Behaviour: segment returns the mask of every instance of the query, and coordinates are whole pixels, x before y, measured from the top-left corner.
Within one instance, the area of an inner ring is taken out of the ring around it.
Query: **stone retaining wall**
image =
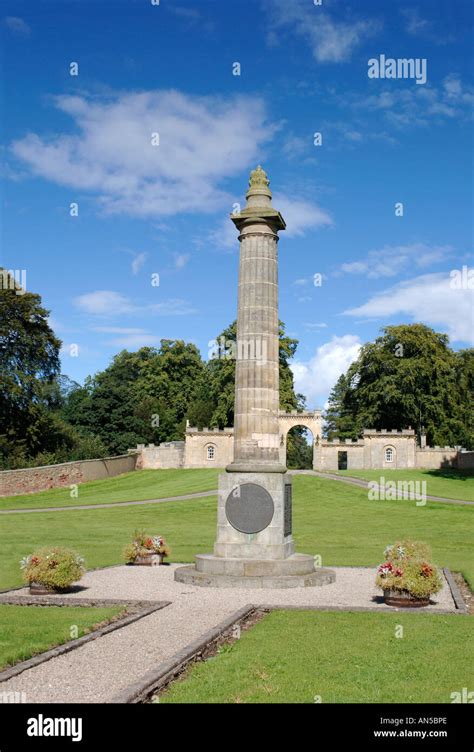
[[[14,470],[0,471],[0,496],[19,495],[96,480],[114,476],[135,470],[137,459],[136,453],[107,458],[77,461],[67,463]]]

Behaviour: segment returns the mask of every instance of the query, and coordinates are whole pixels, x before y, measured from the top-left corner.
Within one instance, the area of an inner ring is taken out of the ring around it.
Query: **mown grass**
[[[273,611],[249,630],[242,632],[240,639],[223,647],[217,656],[206,661],[194,664],[182,680],[174,682],[166,693],[160,696],[161,703],[451,703],[451,693],[474,685],[474,644],[471,638],[472,623],[470,618],[422,614],[405,614],[299,611]]]
[[[384,469],[382,470],[354,470],[338,471],[338,474],[370,480],[374,480],[380,483],[382,477],[387,481],[413,481],[426,482],[426,495],[469,501],[474,501],[474,472],[447,469],[435,470],[400,469]]]
[[[0,498],[0,509],[19,509],[78,506],[83,504],[106,503],[155,499],[198,492],[216,490],[219,469],[164,469],[135,471],[107,479],[78,484],[78,495],[71,497],[70,486],[30,494]]]
[[[83,636],[86,630],[92,630],[94,626],[110,620],[125,609],[119,606],[99,608],[92,607],[22,606],[0,604],[0,670],[73,639]]]
[[[375,566],[382,560],[384,547],[398,539],[409,538],[425,541],[431,545],[435,563],[461,572],[474,586],[474,562],[472,542],[474,538],[474,508],[433,502],[417,507],[413,501],[369,501],[365,489],[312,476],[302,475],[294,477],[293,534],[299,551],[321,556],[324,566]],[[152,533],[164,535],[172,547],[171,562],[192,562],[195,554],[212,551],[215,536],[216,510],[216,497],[207,497],[202,499],[134,507],[0,515],[0,588],[12,587],[21,583],[19,561],[23,556],[44,545],[63,545],[74,549],[85,556],[87,567],[93,568],[122,563],[122,548],[129,542],[135,529],[143,528]]]

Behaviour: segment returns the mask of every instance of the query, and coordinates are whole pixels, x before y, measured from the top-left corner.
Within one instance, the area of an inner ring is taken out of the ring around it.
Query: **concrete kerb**
[[[443,572],[446,580],[450,589],[452,597],[456,606],[456,609],[461,613],[467,615],[469,614],[468,608],[458,587],[452,575],[451,571],[447,568],[443,568]]]
[[[134,704],[142,702],[154,692],[162,688],[176,678],[189,664],[195,660],[207,649],[219,640],[226,636],[229,631],[261,607],[249,604],[239,609],[212,629],[207,631],[197,639],[175,654],[172,658],[146,673],[141,680],[130,685],[110,700],[111,704]]]
[[[0,684],[24,672],[56,657],[72,651],[91,641],[139,620],[169,605],[170,601],[140,601],[134,602],[110,599],[60,599],[46,596],[34,599],[15,597],[8,599],[0,598],[0,604],[41,607],[58,606],[64,606],[99,607],[117,605],[123,605],[134,611],[121,618],[77,639],[55,647],[38,655],[26,660],[0,672]]]

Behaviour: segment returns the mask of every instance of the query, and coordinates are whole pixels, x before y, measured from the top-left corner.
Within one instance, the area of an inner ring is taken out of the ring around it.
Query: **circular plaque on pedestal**
[[[274,505],[273,500],[269,492],[262,486],[252,483],[243,483],[232,490],[227,499],[225,509],[227,518],[229,522],[234,528],[240,532],[248,534],[254,534],[260,532],[268,526],[272,520],[274,513]]]

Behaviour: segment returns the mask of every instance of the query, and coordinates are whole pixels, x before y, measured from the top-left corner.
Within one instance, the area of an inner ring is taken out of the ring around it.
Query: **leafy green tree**
[[[48,429],[48,418],[47,414],[49,389],[60,372],[59,353],[61,342],[54,334],[48,323],[48,311],[42,307],[40,296],[29,292],[16,290],[9,283],[9,275],[0,268],[2,283],[0,287],[0,451],[5,464],[8,454],[34,454],[41,450],[45,441],[45,433]]]
[[[472,389],[472,356],[455,354],[449,346],[449,338],[422,324],[387,326],[375,342],[364,345],[357,359],[337,382],[330,396],[326,428],[329,437],[356,438],[364,427],[401,429],[411,427],[420,432],[423,425],[430,445],[457,445],[463,440],[469,442],[469,419],[465,407],[467,394],[462,392],[461,382],[467,390]]]
[[[235,321],[217,337],[215,353],[206,365],[204,384],[199,395],[197,402],[190,411],[190,422],[200,426],[220,427],[233,426],[234,422],[236,331]],[[299,341],[285,335],[285,325],[280,321],[279,344],[279,370],[280,410],[304,409],[304,396],[294,392],[293,375],[288,362],[294,355]]]

